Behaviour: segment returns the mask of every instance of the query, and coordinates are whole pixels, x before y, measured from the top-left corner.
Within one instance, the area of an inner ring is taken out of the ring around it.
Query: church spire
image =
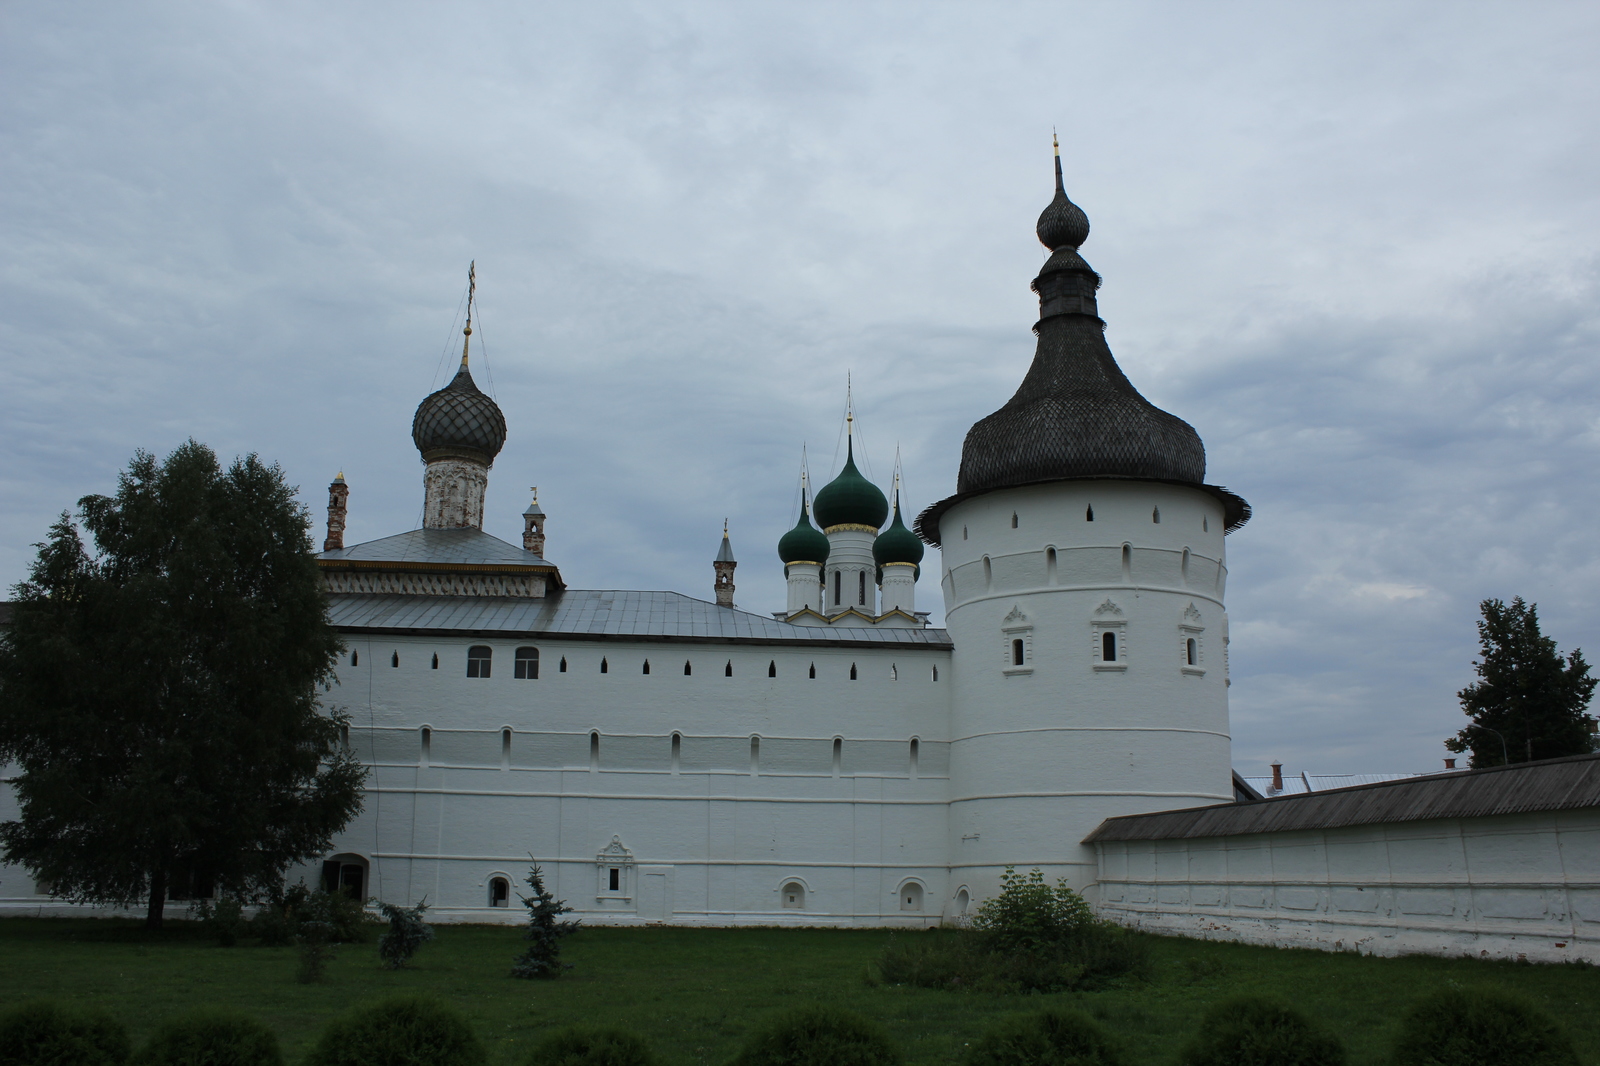
[[[1063,247],[1078,248],[1086,241],[1090,230],[1089,222],[1085,213],[1067,197],[1064,188],[1059,142],[1054,133],[1052,139],[1054,152],[1055,190],[1054,198],[1041,214],[1036,225],[1037,237],[1045,246],[1053,251]]]

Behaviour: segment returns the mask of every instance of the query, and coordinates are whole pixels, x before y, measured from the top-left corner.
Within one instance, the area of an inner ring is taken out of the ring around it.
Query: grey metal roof
[[[1262,833],[1327,829],[1347,826],[1483,816],[1600,806],[1600,753],[1476,770],[1450,772],[1255,801],[1106,819],[1084,842],[1202,838]]]
[[[1276,791],[1271,788],[1272,776],[1253,775],[1242,778],[1264,798],[1269,798],[1274,796],[1326,791],[1364,784],[1371,784],[1423,776],[1430,776],[1432,772],[1315,775],[1304,772],[1294,773],[1284,772],[1283,777],[1283,789]]]
[[[725,531],[725,533],[714,562],[736,562],[733,554],[728,536]]]
[[[478,566],[529,566],[548,567],[552,565],[538,555],[474,528],[459,529],[418,529],[341,549],[323,552],[317,558],[322,561],[379,562],[415,565],[436,564]]]
[[[948,649],[951,645],[947,631],[939,629],[807,626],[795,625],[672,592],[567,590],[541,598],[344,594],[329,595],[330,620],[341,630],[447,634],[510,634],[563,639],[741,643],[776,643],[821,646],[897,646]]]

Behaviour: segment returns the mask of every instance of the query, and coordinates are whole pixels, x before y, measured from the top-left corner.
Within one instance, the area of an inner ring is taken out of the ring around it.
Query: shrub
[[[387,903],[380,904],[379,910],[389,921],[389,930],[379,939],[378,950],[385,967],[389,969],[399,969],[404,967],[424,943],[434,939],[434,929],[422,919],[427,906],[425,897],[413,909]]]
[[[529,914],[525,937],[530,943],[526,951],[514,960],[512,975],[521,978],[554,978],[571,965],[559,963],[560,939],[576,931],[581,923],[577,921],[558,920],[560,914],[572,911],[565,901],[557,901],[543,884],[541,868],[535,863],[531,868],[527,881],[533,895],[520,897]]]
[[[325,923],[331,928],[326,937],[330,943],[366,942],[371,932],[365,913],[363,901],[340,892],[311,891],[300,882],[264,904],[248,925],[248,930],[266,946],[282,946],[294,943],[303,922],[312,921]]]
[[[303,984],[317,983],[325,979],[327,966],[331,961],[334,951],[333,937],[335,929],[329,922],[307,920],[299,923],[298,930],[293,939],[298,950],[297,981]]]
[[[53,1003],[35,1002],[16,1007],[0,1016],[0,1065],[13,1066],[120,1066],[129,1060],[130,1042],[124,1027],[106,1016],[67,1013]]]
[[[224,896],[214,902],[203,898],[192,907],[195,916],[207,933],[215,938],[221,947],[235,946],[240,936],[248,926],[243,916],[243,906],[237,898]]]
[[[834,1008],[814,1006],[795,1010],[776,1017],[754,1032],[730,1066],[892,1066],[901,1062],[901,1055],[880,1029],[859,1015]]]
[[[355,1009],[327,1024],[306,1062],[308,1066],[484,1066],[488,1055],[460,1013],[434,1000],[420,997],[396,997]]]
[[[1014,868],[1007,866],[1002,876],[1002,890],[999,895],[982,903],[972,921],[973,928],[989,934],[1002,950],[1032,950],[1061,941],[1094,924],[1096,920],[1087,903],[1061,879],[1054,888],[1045,882],[1041,871],[1034,869],[1025,875],[1017,874]]]
[[[275,1034],[260,1022],[246,1016],[217,1012],[202,1012],[168,1022],[160,1027],[150,1041],[133,1060],[134,1066],[283,1066],[284,1060]]]
[[[600,1029],[574,1026],[553,1033],[540,1042],[525,1061],[525,1066],[655,1066],[657,1059],[643,1040],[630,1032],[614,1029]]]
[[[1123,1066],[1127,1061],[1120,1048],[1099,1024],[1086,1015],[1075,1011],[1047,1010],[1037,1014],[1015,1018],[991,1028],[971,1049],[965,1061],[968,1066]]]
[[[878,962],[878,970],[885,982],[943,989],[1002,993],[1089,990],[1102,987],[1121,977],[1145,978],[1151,970],[1149,942],[1145,937],[1107,922],[1093,921],[1058,940],[1029,949],[1017,948],[1006,950],[986,931],[962,930],[909,939],[893,936]]]
[[[1206,1014],[1200,1031],[1179,1056],[1180,1066],[1342,1066],[1346,1060],[1345,1048],[1337,1037],[1318,1028],[1300,1013],[1274,1001],[1257,997],[1243,997],[1222,1002]]]
[[[1579,1061],[1571,1041],[1554,1018],[1526,999],[1502,990],[1448,988],[1416,1001],[1404,1017],[1394,1051],[1395,1066],[1490,1066],[1575,1066]]]

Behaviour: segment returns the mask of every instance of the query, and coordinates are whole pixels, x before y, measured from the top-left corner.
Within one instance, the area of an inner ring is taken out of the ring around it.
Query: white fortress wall
[[[532,854],[545,869],[547,886],[589,922],[917,924],[937,922],[955,894],[946,873],[949,652],[920,647],[822,647],[613,640],[593,641],[346,634],[359,665],[344,658],[330,702],[351,714],[351,744],[374,771],[362,814],[341,834],[334,850],[370,864],[369,892],[386,900],[414,902],[425,894],[440,920],[522,920],[521,907],[490,908],[488,881],[498,874],[520,889]],[[514,677],[514,653],[522,645],[540,649],[538,680]],[[482,644],[493,649],[489,678],[466,677],[467,648]],[[779,891],[792,880],[804,886],[803,898],[786,905]],[[598,857],[614,839],[628,853],[614,862]],[[620,890],[609,891],[604,872],[621,864]],[[909,882],[917,908],[907,910],[900,889]]]
[[[1151,482],[1082,480],[998,490],[955,504],[940,518],[947,620],[953,651],[950,847],[953,879],[969,881],[973,899],[994,895],[1004,866],[1037,867],[1092,895],[1097,860],[1081,840],[1106,817],[1213,803],[1232,799],[1227,693],[1223,511],[1219,501],[1201,490]],[[1116,646],[1116,660],[1102,658],[1108,633]],[[1015,640],[1023,641],[1023,664],[1015,664]],[[1194,663],[1188,661],[1188,640],[1194,639]]]
[[[1577,960],[1600,963],[1600,808],[1588,808],[1201,838],[1097,842],[1100,914],[1119,923],[1156,932],[1260,944],[1389,955],[1428,953],[1551,962]]]

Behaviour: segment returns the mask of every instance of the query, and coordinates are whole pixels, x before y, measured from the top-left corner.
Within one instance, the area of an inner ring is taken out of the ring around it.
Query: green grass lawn
[[[146,935],[135,923],[70,919],[0,919],[0,1001],[7,1005],[38,998],[103,1009],[127,1024],[137,1044],[162,1020],[203,1004],[237,1009],[275,1027],[292,1062],[309,1047],[324,1022],[353,1003],[395,992],[434,993],[468,1015],[496,1064],[515,1064],[547,1030],[578,1021],[621,1026],[645,1035],[668,1064],[720,1064],[732,1055],[751,1026],[770,1012],[817,1001],[858,1010],[883,1024],[913,1063],[956,1063],[967,1044],[999,1017],[1055,1004],[1072,1004],[1093,1013],[1123,1037],[1139,1063],[1169,1064],[1206,1009],[1217,1000],[1241,993],[1265,993],[1284,999],[1343,1035],[1356,1065],[1384,1063],[1395,1023],[1411,999],[1447,983],[1501,985],[1530,995],[1567,1023],[1586,1063],[1600,1063],[1600,968],[1516,965],[1423,957],[1379,959],[1155,937],[1155,979],[1101,992],[1044,996],[1002,996],[869,986],[864,976],[890,934],[876,930],[585,929],[566,942],[565,955],[576,967],[556,982],[517,981],[506,974],[521,940],[515,928],[442,926],[408,971],[380,970],[374,944],[342,946],[323,985],[296,984],[294,950],[244,945],[221,949],[184,922],[157,936]]]

